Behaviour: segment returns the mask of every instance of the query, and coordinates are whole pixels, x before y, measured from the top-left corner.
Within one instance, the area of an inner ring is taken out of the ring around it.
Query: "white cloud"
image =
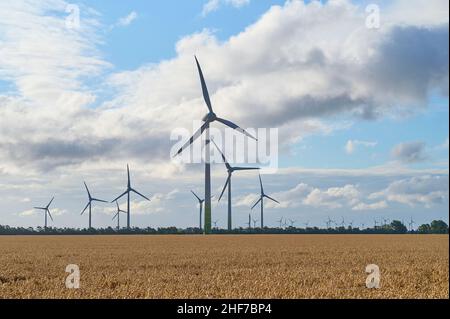
[[[349,154],[353,154],[359,145],[360,146],[369,147],[373,148],[373,147],[377,146],[378,143],[377,142],[373,142],[356,140],[349,140],[346,144],[345,149],[348,155]]]
[[[119,19],[117,23],[118,26],[127,26],[129,25],[138,18],[138,16],[137,12],[133,11],[126,16]]]
[[[433,205],[442,203],[449,198],[449,191],[448,187],[449,183],[448,176],[436,176],[424,175],[426,176],[414,177],[393,182],[385,189],[379,192],[374,193],[369,196],[370,199],[385,199],[392,202],[396,202],[408,205],[412,207],[419,205],[423,205],[428,208]]]
[[[216,11],[220,8],[221,5],[230,5],[236,8],[239,8],[250,3],[250,0],[208,0],[208,2],[204,4],[202,11],[202,16],[204,17],[210,13]]]
[[[380,202],[370,203],[359,203],[352,208],[352,210],[357,211],[362,211],[379,210],[384,209],[388,207],[388,205],[386,201],[378,201]]]

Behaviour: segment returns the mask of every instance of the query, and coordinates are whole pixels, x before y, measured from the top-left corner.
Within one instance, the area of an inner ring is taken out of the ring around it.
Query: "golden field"
[[[449,235],[262,235],[258,236],[78,236],[0,237],[0,298],[449,298]],[[65,287],[66,269],[67,264],[79,264],[81,275],[81,287],[77,290],[70,290]],[[365,267],[369,264],[378,264],[381,272],[381,289],[367,289]]]

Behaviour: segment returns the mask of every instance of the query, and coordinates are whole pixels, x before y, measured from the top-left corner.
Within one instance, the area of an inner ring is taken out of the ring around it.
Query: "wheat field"
[[[394,235],[262,235],[258,236],[78,236],[0,237],[0,298],[449,298],[449,235],[436,236]],[[380,266],[381,289],[367,289],[365,268],[369,263]],[[77,264],[80,269],[80,289],[66,289],[65,280],[68,275],[65,271],[67,264]]]

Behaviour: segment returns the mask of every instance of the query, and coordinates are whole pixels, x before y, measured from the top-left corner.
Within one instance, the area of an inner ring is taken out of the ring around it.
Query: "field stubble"
[[[78,236],[0,237],[0,298],[449,298],[449,239],[447,235],[437,236],[393,235],[272,235],[262,236]],[[66,269],[67,264],[79,264],[81,275],[81,287],[77,290],[70,290],[65,287]],[[367,289],[365,267],[369,264],[378,264],[381,272],[381,289]]]

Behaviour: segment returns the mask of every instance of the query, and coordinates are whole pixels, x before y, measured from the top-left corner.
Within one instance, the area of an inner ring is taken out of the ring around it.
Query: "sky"
[[[126,165],[130,163],[133,186],[152,200],[148,202],[132,197],[132,225],[143,227],[196,227],[198,222],[198,206],[190,190],[203,194],[203,165],[180,163],[171,159],[171,133],[183,128],[192,133],[193,127],[207,112],[202,96],[194,56],[199,57],[216,113],[246,128],[278,128],[279,169],[271,174],[263,174],[265,191],[281,202],[266,204],[265,219],[267,226],[276,226],[281,218],[323,227],[327,218],[365,226],[384,219],[409,221],[412,217],[417,225],[436,219],[448,220],[449,202],[448,173],[449,151],[448,0],[346,1],[273,1],[265,0],[125,1],[87,0],[71,3],[60,0],[0,0],[0,197],[2,201],[0,225],[34,227],[43,225],[43,214],[32,207],[45,205],[55,196],[51,209],[55,227],[87,227],[88,217],[80,214],[88,199],[82,181],[87,183],[95,197],[112,200],[126,188]],[[259,220],[258,212],[250,210],[259,193],[258,175],[252,172],[233,175],[233,215],[235,227],[244,226],[250,214]],[[98,204],[93,209],[93,227],[115,226],[113,205]],[[226,180],[226,171],[222,163],[213,164],[213,193],[218,197]],[[219,227],[226,227],[226,200],[214,200],[212,217]]]

